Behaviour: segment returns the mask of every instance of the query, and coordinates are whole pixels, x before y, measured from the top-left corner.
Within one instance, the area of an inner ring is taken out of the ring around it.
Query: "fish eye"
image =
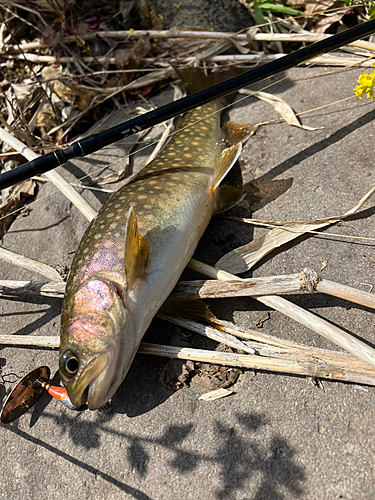
[[[78,359],[73,353],[68,351],[60,357],[60,367],[68,376],[72,376],[77,373],[79,367],[79,363]]]

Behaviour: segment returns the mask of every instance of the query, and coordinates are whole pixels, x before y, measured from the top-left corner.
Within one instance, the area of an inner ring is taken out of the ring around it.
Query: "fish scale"
[[[152,319],[170,293],[190,258],[214,211],[219,199],[219,182],[239,156],[240,144],[225,149],[221,136],[220,116],[223,100],[217,100],[186,113],[183,123],[160,153],[140,173],[135,179],[115,193],[99,212],[86,231],[79,246],[72,265],[63,304],[60,351],[60,375],[73,404],[78,406],[87,400],[90,410],[100,407],[113,395],[128,371],[142,338]],[[202,77],[203,84],[209,83],[211,79]]]
[[[183,130],[176,132],[171,140],[156,158],[145,167],[138,178],[115,193],[102,208],[83,236],[73,262],[67,285],[67,295],[71,294],[77,284],[99,270],[111,268],[117,268],[120,273],[123,268],[123,258],[125,239],[125,226],[128,209],[133,206],[137,213],[140,230],[147,233],[166,222],[171,223],[172,210],[176,211],[176,218],[181,215],[181,210],[186,211],[186,200],[190,200],[190,204],[194,205],[194,200],[189,195],[189,189],[195,193],[204,185],[208,185],[212,176],[215,158],[222,147],[221,141],[216,140],[220,135],[220,126],[219,103],[213,103],[196,109],[187,114]],[[182,202],[184,207],[175,206]],[[210,129],[210,138],[207,133]]]

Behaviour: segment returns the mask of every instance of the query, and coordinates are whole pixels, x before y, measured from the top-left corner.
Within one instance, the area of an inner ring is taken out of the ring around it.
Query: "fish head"
[[[93,277],[83,282],[69,297],[65,298],[62,315],[59,365],[60,377],[66,389],[73,405],[78,406],[87,403],[90,409],[97,409],[104,405],[115,393],[122,381],[129,367],[137,349],[130,341],[134,336],[134,323],[132,315],[126,306],[121,290],[115,282],[107,279]]]

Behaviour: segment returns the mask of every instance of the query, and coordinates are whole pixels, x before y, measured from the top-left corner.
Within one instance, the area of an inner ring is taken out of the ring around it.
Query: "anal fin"
[[[229,185],[222,185],[216,190],[215,195],[215,214],[218,214],[230,209],[239,204],[243,201],[247,194],[242,190]]]
[[[186,298],[172,297],[168,298],[159,311],[157,315],[170,317],[187,319],[205,321],[203,322],[210,323],[216,319],[214,315],[206,304],[198,299]]]
[[[219,186],[221,182],[235,164],[242,150],[242,143],[227,148],[223,150],[220,157],[215,166],[213,185],[211,189],[214,197],[215,207],[215,213],[220,213],[236,205],[242,201],[243,197],[243,191],[227,185]]]
[[[223,179],[227,174],[233,166],[237,160],[241,152],[242,148],[241,142],[240,144],[224,149],[215,164],[214,174],[212,182],[212,190],[215,192],[217,188]]]
[[[130,207],[128,214],[126,228],[124,262],[125,260],[125,272],[127,287],[128,291],[132,289],[136,286],[137,282],[145,280],[148,270],[151,253],[151,249],[149,244],[145,238],[140,234],[136,215],[133,207]]]

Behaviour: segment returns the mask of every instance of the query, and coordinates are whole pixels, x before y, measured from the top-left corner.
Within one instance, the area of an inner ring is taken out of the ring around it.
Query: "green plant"
[[[289,16],[292,15],[303,15],[303,13],[291,7],[286,6],[273,0],[256,0],[248,4],[254,9],[254,14],[257,24],[267,24],[269,21],[269,12],[276,14],[284,14]]]

